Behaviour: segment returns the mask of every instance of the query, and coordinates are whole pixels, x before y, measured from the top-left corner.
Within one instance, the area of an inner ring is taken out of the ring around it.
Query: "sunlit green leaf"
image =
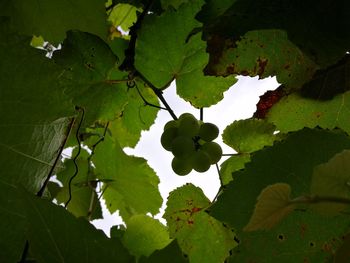
[[[135,21],[136,23],[137,16],[137,12],[141,12],[141,9],[129,4],[126,4],[120,3],[116,5],[115,5],[112,10],[110,14],[109,13],[108,21],[110,21],[114,27],[116,27],[120,26],[122,30],[127,31],[129,30],[130,26],[132,26]]]
[[[238,74],[239,75],[257,76],[264,78],[271,76],[276,76],[278,82],[283,84],[288,88],[299,88],[312,77],[318,66],[307,56],[300,51],[288,38],[286,32],[279,30],[257,30],[247,32],[242,38],[233,45],[232,40],[228,40],[225,44],[227,46],[218,59],[219,61],[215,60],[216,63],[211,66],[209,70],[211,74],[222,75]]]
[[[96,167],[95,173],[98,179],[103,180],[111,180],[105,186],[103,197],[106,201],[106,205],[110,212],[114,212],[118,210],[125,221],[133,215],[138,214],[145,214],[149,212],[153,214],[157,214],[162,203],[162,199],[158,189],[159,179],[143,158],[126,155],[120,147],[117,141],[107,135],[105,140],[97,146],[92,160]]]
[[[203,193],[201,189],[191,184],[187,184],[170,193],[167,204],[167,207],[164,215],[168,224],[171,237],[176,238],[183,252],[189,256],[190,262],[209,262],[207,263],[223,262],[229,255],[229,251],[236,246],[235,237],[234,233],[228,228],[205,212],[204,210],[210,203]]]
[[[89,126],[98,120],[103,121],[110,121],[117,118],[121,113],[128,101],[125,89],[126,83],[116,84],[109,78],[118,65],[118,60],[107,44],[97,37],[90,34],[77,31],[71,31],[67,33],[67,38],[63,43],[63,49],[54,53],[54,60],[65,70],[61,77],[61,84],[67,87],[67,94],[73,98],[73,103],[78,106],[83,107],[85,111],[84,126]]]
[[[275,126],[263,120],[256,119],[248,119],[236,121],[226,127],[223,133],[223,140],[226,144],[230,146],[240,153],[250,153],[258,150],[266,146],[271,146],[277,138],[274,134],[275,130],[276,130]]]
[[[130,218],[127,222],[127,228],[123,237],[123,244],[127,247],[131,254],[137,257],[144,256],[150,256],[155,250],[159,250],[167,246],[171,241],[169,234],[166,227],[157,220],[145,215],[135,215]]]
[[[232,181],[232,173],[240,170],[244,168],[246,163],[250,162],[250,155],[248,154],[241,154],[237,155],[232,156],[221,164],[220,175],[221,181],[223,185],[225,185]]]
[[[151,16],[146,19],[140,32],[136,43],[135,66],[149,81],[158,88],[163,88],[174,79],[176,79],[177,91],[180,96],[197,107],[205,107],[216,103],[223,98],[223,92],[236,82],[235,78],[231,77],[227,78],[204,76],[203,70],[208,61],[208,55],[205,51],[206,45],[199,34],[191,35],[193,29],[202,26],[199,22],[194,19],[195,14],[199,11],[203,1],[194,1],[190,3],[182,5],[177,11],[173,10],[168,10],[160,16]]]

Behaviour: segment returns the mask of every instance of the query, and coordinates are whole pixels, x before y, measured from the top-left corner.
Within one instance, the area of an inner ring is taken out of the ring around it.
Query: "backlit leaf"
[[[269,230],[281,221],[285,217],[294,210],[294,205],[290,203],[290,196],[291,190],[289,185],[284,183],[278,183],[271,185],[264,188],[258,197],[253,214],[248,223],[243,229],[244,231]]]

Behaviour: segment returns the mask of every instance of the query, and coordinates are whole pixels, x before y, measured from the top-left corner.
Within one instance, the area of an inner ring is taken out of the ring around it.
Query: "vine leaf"
[[[164,216],[168,224],[171,238],[176,238],[183,252],[189,256],[190,262],[201,262],[205,263],[222,262],[229,256],[229,251],[237,245],[234,239],[235,235],[230,229],[206,213],[204,210],[210,203],[203,193],[201,189],[191,184],[186,184],[170,193],[168,198],[167,207]]]
[[[97,37],[91,34],[77,31],[69,31],[63,45],[62,49],[55,52],[54,57],[55,62],[65,70],[60,77],[60,82],[66,89],[67,95],[74,99],[72,103],[85,109],[84,127],[92,125],[97,121],[107,122],[117,118],[122,112],[128,101],[127,95],[125,90],[126,84],[114,84],[109,81],[112,74],[117,70],[118,62],[117,58],[107,44]]]
[[[244,169],[245,165],[250,161],[250,155],[248,154],[241,154],[237,155],[234,155],[229,158],[223,162],[220,166],[220,173],[221,183],[226,186],[229,182],[233,180],[232,175],[232,173],[238,171],[242,169]]]
[[[166,227],[157,220],[145,215],[133,215],[127,222],[127,228],[123,236],[122,241],[124,245],[130,252],[130,253],[138,258],[142,256],[149,256],[156,250],[162,249],[168,245],[171,241],[169,234]]]
[[[47,41],[55,45],[60,43],[65,37],[66,31],[74,29],[92,33],[97,35],[103,39],[105,39],[107,35],[107,29],[105,7],[103,2],[93,1],[88,3],[83,0],[78,0],[74,2],[74,6],[69,0],[54,0],[48,3],[44,0],[31,0],[24,2],[18,0],[13,1],[3,1],[0,5],[0,15],[6,16],[10,16],[17,29],[28,35],[41,35]]]
[[[28,224],[27,236],[30,244],[30,251],[37,260],[41,262],[59,262],[63,261],[74,262],[130,262],[133,258],[118,239],[108,239],[101,230],[96,230],[90,223],[83,219],[78,219],[66,211],[63,207],[55,205],[52,203],[22,192],[23,201]]]
[[[145,18],[141,29],[138,33],[138,38],[136,43],[135,58],[135,67],[154,85],[158,88],[164,88],[174,79],[176,79],[177,91],[180,96],[191,103],[196,107],[206,107],[214,104],[220,101],[223,97],[223,92],[237,81],[234,77],[223,78],[219,77],[204,76],[203,70],[208,61],[208,55],[205,51],[206,45],[199,34],[191,36],[192,29],[202,26],[199,22],[194,19],[195,14],[199,11],[203,3],[202,1],[198,0],[181,5],[178,10],[169,9],[160,16],[153,15]]]
[[[69,97],[64,94],[64,90],[57,80],[62,73],[61,69],[50,60],[46,58],[43,51],[35,49],[29,45],[31,38],[19,35],[10,27],[7,19],[0,17],[0,33],[1,37],[0,44],[0,110],[1,114],[0,149],[0,169],[1,179],[9,183],[16,183],[21,182],[28,190],[35,192],[39,190],[44,179],[48,175],[67,132],[70,117],[74,116],[74,107],[71,103]],[[50,102],[49,108],[44,102]]]
[[[286,32],[282,30],[255,30],[248,32],[244,35],[235,43],[230,39],[225,41],[224,45],[226,45],[219,58],[212,59],[216,63],[209,64],[206,70],[212,75],[217,75],[226,76],[231,74],[246,75],[253,77],[258,76],[264,78],[271,76],[276,76],[278,82],[284,84],[285,88],[298,89],[305,83],[311,79],[318,66],[296,46],[289,40]]]
[[[108,17],[108,21],[116,28],[120,26],[120,28],[124,31],[129,31],[129,28],[136,22],[137,18],[137,12],[138,12],[142,11],[142,9],[126,3],[120,3],[116,5],[115,5],[110,13]]]
[[[344,150],[331,158],[328,162],[319,165],[315,167],[312,178],[311,184],[310,191],[312,195],[321,196],[328,196],[344,198],[350,198],[350,150]],[[343,204],[326,202],[325,204],[324,202],[320,204],[313,204],[312,206],[319,212],[327,214],[335,214],[346,209],[349,205]]]
[[[118,210],[126,223],[132,215],[139,214],[145,214],[149,212],[154,215],[157,214],[162,203],[162,198],[158,189],[159,179],[153,170],[148,165],[145,159],[126,155],[123,151],[118,142],[108,134],[102,143],[97,147],[93,156],[92,161],[96,167],[95,172],[97,178],[101,180],[112,180],[106,183],[103,198],[105,199],[108,210],[112,213]]]
[[[226,127],[222,135],[224,143],[230,146],[238,152],[241,153],[250,153],[261,149],[265,146],[271,146],[277,138],[274,134],[276,129],[274,125],[263,120],[253,118],[244,120],[234,121],[233,123]]]
[[[290,197],[291,189],[289,185],[284,183],[277,183],[266,187],[263,189],[259,196],[258,196],[256,205],[253,213],[247,225],[243,229],[243,231],[269,230],[281,221],[285,217],[294,210],[295,206],[290,203]]]
[[[138,87],[136,87],[129,89],[125,86],[123,91],[126,93],[128,102],[125,106],[123,111],[121,115],[110,123],[109,128],[113,137],[117,139],[121,147],[135,147],[140,138],[142,130],[148,130],[154,122],[157,116],[159,109],[151,106],[146,106],[144,102],[140,96],[137,90],[138,89],[147,102],[159,106],[159,102],[157,97],[151,89],[139,82],[137,82]]]

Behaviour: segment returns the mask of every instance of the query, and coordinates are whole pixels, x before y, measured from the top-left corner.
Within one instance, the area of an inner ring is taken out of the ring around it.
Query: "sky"
[[[172,171],[171,162],[173,157],[172,153],[163,149],[160,142],[160,138],[165,124],[172,119],[169,113],[165,110],[160,110],[154,123],[148,131],[143,131],[139,142],[135,148],[123,148],[127,154],[145,158],[150,166],[155,170],[160,179],[159,189],[164,201],[161,211],[155,218],[159,219],[163,224],[166,221],[160,217],[164,211],[166,199],[171,191],[187,183],[191,183],[201,188],[209,199],[213,200],[219,189],[220,185],[219,176],[215,165],[212,165],[210,169],[204,173],[199,173],[192,171],[188,176],[178,176]],[[214,140],[221,145],[224,154],[230,154],[235,151],[222,142],[221,135],[225,127],[236,120],[250,118],[256,110],[256,105],[260,96],[268,90],[275,90],[279,85],[275,78],[267,78],[259,81],[257,77],[253,78],[240,76],[237,83],[224,93],[224,99],[209,108],[204,108],[204,122],[209,122],[213,123],[219,127],[220,133],[218,138]],[[176,87],[174,81],[170,87],[165,90],[163,95],[177,116],[185,112],[191,113],[199,119],[199,110],[191,106],[191,104],[180,98],[176,93]],[[92,222],[97,228],[102,229],[108,236],[110,227],[119,224],[123,223],[117,212],[112,215],[104,208],[103,213],[104,219],[95,220]],[[219,161],[219,165],[228,158],[224,157]]]

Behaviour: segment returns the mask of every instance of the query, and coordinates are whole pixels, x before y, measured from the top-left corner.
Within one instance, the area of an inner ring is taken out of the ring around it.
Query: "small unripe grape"
[[[197,171],[198,172],[203,172],[207,171],[210,167],[210,159],[209,155],[205,152],[200,150],[201,151],[197,151],[192,158],[192,163],[193,169]]]
[[[195,152],[195,146],[193,141],[191,138],[183,136],[179,136],[175,138],[172,143],[172,150],[171,150],[175,157],[182,159],[189,157],[189,156]]]
[[[172,121],[167,122],[164,127],[164,130],[168,130],[166,129],[171,128],[176,127],[174,128],[178,127],[178,122],[174,120],[170,120]]]
[[[202,146],[201,150],[207,153],[210,158],[211,162],[211,164],[215,164],[216,163],[221,159],[222,155],[222,150],[219,144],[218,144],[214,142],[207,142]]]
[[[188,114],[180,118],[179,121],[179,127],[178,125],[179,130],[179,134],[182,135],[190,137],[193,137],[198,134],[200,126],[199,125],[198,121],[193,115],[189,114]]]
[[[205,141],[209,142],[213,140],[218,137],[219,131],[218,127],[215,125],[211,123],[204,123],[200,126],[199,133],[200,138],[204,140]]]
[[[176,138],[178,134],[178,130],[176,127],[173,127],[166,129],[163,133],[161,137],[161,143],[164,149],[171,151],[172,149],[172,144],[175,138]]]
[[[191,163],[189,158],[184,159],[180,159],[176,157],[174,157],[172,161],[172,168],[175,173],[179,175],[186,175],[191,172],[192,168],[192,163]]]

